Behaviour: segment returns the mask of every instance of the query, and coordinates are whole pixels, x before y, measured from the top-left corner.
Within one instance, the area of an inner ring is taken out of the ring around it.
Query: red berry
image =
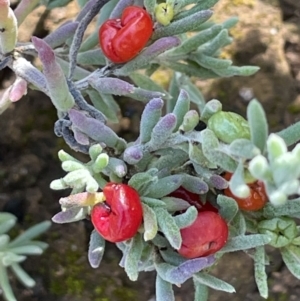
[[[200,195],[191,192],[185,189],[184,187],[180,186],[179,188],[170,194],[170,196],[171,196],[182,199],[186,201],[190,204],[196,207],[199,212],[202,211],[212,211],[217,213],[218,211],[218,209],[212,205],[209,201],[205,201],[207,202],[203,204],[200,198]]]
[[[229,187],[224,190],[224,194],[229,197],[233,198],[237,203],[239,207],[241,210],[250,211],[256,211],[262,209],[265,205],[267,203],[268,199],[265,189],[264,184],[262,181],[255,181],[254,183],[248,184],[248,185],[250,189],[250,195],[246,198],[239,198],[234,195],[231,191]],[[233,174],[227,172],[223,176],[228,182]]]
[[[218,213],[210,211],[206,211],[202,212],[199,212],[197,217],[194,223],[188,227],[180,230],[182,238],[182,244],[180,249],[178,250],[179,254],[186,258],[193,259],[191,258],[204,257],[213,254],[220,250],[226,243],[228,238],[228,227],[225,220],[221,217]]]
[[[137,232],[142,222],[143,212],[139,195],[135,189],[125,184],[109,183],[104,187],[103,192],[106,199],[105,202],[96,204],[93,208],[91,214],[91,219],[95,228],[103,238],[111,242],[120,242],[132,238]]]
[[[145,46],[152,35],[153,31],[153,23],[151,18],[147,11],[140,7],[136,6],[129,6],[124,9],[121,19],[110,19],[103,23],[99,30],[99,41],[103,52],[112,62],[119,63],[123,63],[128,61],[135,57]]]

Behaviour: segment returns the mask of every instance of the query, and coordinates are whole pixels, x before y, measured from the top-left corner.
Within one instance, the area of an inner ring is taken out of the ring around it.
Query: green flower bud
[[[250,129],[247,121],[241,116],[233,112],[229,112],[219,111],[211,117],[208,121],[208,128],[212,130],[215,134],[219,140],[229,144],[235,140],[241,138],[250,139]]]
[[[174,16],[174,11],[172,5],[166,3],[162,3],[158,5],[157,5],[155,9],[155,17],[158,23],[159,23],[165,26],[168,25],[173,18]]]
[[[282,217],[280,218],[274,218],[270,220],[265,220],[258,223],[258,229],[259,233],[266,234],[272,239],[269,243],[269,244],[274,247],[279,248],[283,247],[291,243],[298,234],[297,226],[294,220],[288,217]]]

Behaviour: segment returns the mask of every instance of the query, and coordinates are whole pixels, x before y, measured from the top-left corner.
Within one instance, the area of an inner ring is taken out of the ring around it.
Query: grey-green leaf
[[[262,153],[264,152],[266,146],[266,142],[268,135],[268,126],[265,112],[264,112],[263,108],[259,102],[255,99],[249,103],[249,104],[247,108],[247,118],[249,123],[251,136],[251,140],[256,147],[259,148]]]
[[[219,252],[222,253],[234,252],[236,251],[249,249],[268,244],[271,240],[269,236],[268,235],[260,234],[255,234],[251,235],[242,235],[230,238],[227,243]]]
[[[228,293],[234,293],[235,291],[234,287],[231,285],[209,274],[200,272],[200,273],[195,274],[193,278],[195,282],[198,282],[207,286],[214,289],[227,292]]]
[[[96,268],[98,268],[102,260],[104,254],[105,248],[105,240],[100,236],[96,230],[93,230],[90,237],[89,247],[88,254],[88,259],[91,266],[91,267]]]
[[[156,207],[152,209],[155,211],[158,223],[158,225],[160,229],[164,234],[167,239],[173,248],[177,249],[177,250],[181,247],[182,241],[180,230],[176,223],[174,219],[166,210],[161,208]]]

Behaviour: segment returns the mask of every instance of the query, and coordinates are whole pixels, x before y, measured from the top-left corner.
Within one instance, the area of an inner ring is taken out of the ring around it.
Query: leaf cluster
[[[48,246],[48,244],[40,241],[34,240],[33,239],[48,230],[51,224],[49,221],[42,222],[33,226],[15,238],[11,240],[7,232],[15,226],[16,222],[16,217],[9,213],[0,212],[0,288],[2,289],[4,297],[9,301],[15,301],[17,300],[14,295],[9,280],[7,270],[10,269],[20,282],[27,287],[34,287],[35,282],[22,267],[21,263],[26,260],[28,255],[40,255]]]

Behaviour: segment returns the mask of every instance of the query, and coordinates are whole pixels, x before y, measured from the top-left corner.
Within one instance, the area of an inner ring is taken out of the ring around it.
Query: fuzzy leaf
[[[0,250],[3,249],[5,249],[8,244],[10,240],[10,237],[8,235],[4,234],[0,235]]]
[[[156,269],[159,276],[164,280],[174,284],[181,284],[190,278],[196,273],[210,266],[215,262],[215,258],[213,256],[204,257],[188,260],[176,267],[166,263],[156,263]]]
[[[15,263],[10,266],[12,270],[17,277],[20,282],[25,286],[30,288],[34,286],[35,286],[36,283],[34,279],[29,276],[26,272],[19,264]]]
[[[193,193],[200,194],[204,194],[208,192],[209,188],[207,184],[203,180],[198,177],[193,176],[189,175],[185,175],[185,176],[183,179],[183,181],[182,186],[189,191]]]
[[[138,264],[141,258],[143,249],[143,243],[142,238],[140,234],[137,234],[132,238],[129,246],[127,255],[125,259],[125,263],[124,267],[126,272],[128,276],[131,281],[136,281],[138,277]]]
[[[296,122],[296,123],[289,126],[276,134],[280,136],[285,142],[287,146],[290,146],[300,140],[300,122]]]
[[[71,21],[72,22],[67,22],[59,27],[44,38],[44,41],[53,49],[63,44],[70,38],[73,36],[77,28],[79,23]]]
[[[250,196],[250,190],[249,186],[245,183],[244,176],[244,164],[242,160],[241,159],[229,182],[229,187],[231,192],[236,196],[240,198],[246,198]]]
[[[101,65],[105,65],[106,62],[105,57],[100,49],[92,49],[78,54],[77,59],[78,64],[83,65],[94,65],[98,66]]]
[[[153,182],[157,181],[157,177],[155,175],[157,171],[156,169],[149,169],[147,172],[137,173],[133,175],[130,179],[128,183],[128,185],[132,187],[139,192],[140,192],[141,189]]]
[[[97,268],[99,267],[103,257],[105,249],[105,240],[100,236],[96,230],[93,230],[90,237],[89,247],[88,254],[88,259],[90,264],[92,268]]]
[[[166,90],[162,88],[162,86],[157,83],[147,76],[137,72],[133,73],[131,73],[130,76],[129,76],[136,86],[137,86],[143,89],[151,91],[158,91],[166,95],[166,98],[170,98],[171,97]]]
[[[247,118],[249,123],[251,136],[251,140],[255,146],[259,148],[262,154],[264,150],[266,145],[266,141],[268,136],[268,126],[265,113],[262,106],[261,105],[256,99],[253,99],[249,104],[247,108]]]
[[[198,211],[197,210],[194,206],[190,206],[184,213],[174,216],[174,219],[177,225],[180,229],[188,227],[194,223],[198,215]]]
[[[99,93],[99,92],[93,89],[94,90],[88,90],[87,93],[96,109],[103,113],[104,116],[110,121],[114,123],[120,122],[119,121],[118,115],[120,111],[120,107],[119,106],[112,95],[108,94]]]
[[[140,139],[141,143],[143,143],[148,142],[151,138],[152,131],[155,126],[158,122],[161,117],[163,104],[164,104],[163,100],[159,98],[155,98],[151,100],[150,101],[145,107],[142,114],[140,124]]]
[[[175,114],[177,122],[176,126],[174,130],[174,131],[178,130],[179,127],[182,123],[185,115],[189,110],[190,106],[190,102],[188,93],[184,90],[182,88],[179,95],[174,108],[173,110],[173,114]]]
[[[13,215],[9,213],[1,212],[0,215],[0,235],[5,233],[7,232],[16,224],[17,218]]]
[[[251,235],[242,235],[230,238],[225,246],[218,252],[223,253],[233,252],[241,250],[245,250],[249,249],[268,244],[271,240],[271,239],[268,235],[258,234],[255,234]]]
[[[164,234],[167,239],[171,245],[171,246],[177,250],[181,247],[182,241],[180,230],[176,223],[174,219],[165,209],[156,207],[151,208],[153,209],[156,214],[157,219],[159,228]]]
[[[246,223],[244,216],[241,211],[238,211],[237,213],[231,222],[232,227],[234,227],[236,231],[235,230],[236,235],[245,235],[247,230]]]
[[[153,149],[157,149],[169,138],[176,126],[176,122],[177,122],[176,116],[172,113],[168,113],[168,114],[162,117],[156,124],[153,128],[151,134],[151,138],[149,142],[147,143],[148,147],[152,148]]]
[[[137,56],[130,61],[125,64],[120,68],[115,70],[114,73],[117,76],[126,76],[135,71],[147,67],[151,61],[155,59],[157,56],[174,47],[179,46],[180,42],[179,38],[169,35],[170,36],[160,38],[146,48]]]
[[[81,220],[86,218],[87,213],[86,208],[80,207],[79,208],[75,207],[76,208],[72,208],[65,210],[67,211],[62,211],[58,213],[52,218],[53,222],[61,224],[64,223],[68,223]]]
[[[220,214],[228,223],[234,218],[237,213],[239,209],[238,208],[237,202],[232,198],[230,198],[221,194],[219,194],[217,198],[217,202],[220,207],[220,211],[219,209]]]
[[[219,144],[218,140],[212,131],[208,129],[206,129],[201,132],[203,140],[202,149],[204,154],[209,161],[213,163],[218,165],[225,170],[229,171],[234,172],[237,166],[237,163],[230,157],[227,154],[223,153],[219,150],[218,151]]]
[[[171,301],[175,301],[175,298],[174,293],[172,288],[172,284],[170,282],[163,280],[157,273],[156,280],[156,301],[167,301],[165,300]]]
[[[194,281],[205,285],[216,290],[224,291],[228,293],[234,293],[235,291],[234,287],[231,285],[213,276],[206,273],[202,273],[200,272],[193,276]]]
[[[43,253],[43,249],[37,246],[33,245],[23,245],[25,246],[11,247],[9,248],[10,252],[12,252],[16,254],[29,255],[39,255]]]
[[[165,207],[167,211],[171,212],[182,211],[188,209],[190,206],[190,204],[184,200],[179,198],[171,197],[163,197],[162,200],[165,204]]]
[[[153,198],[147,197],[141,197],[142,202],[151,207],[151,208],[154,207],[159,207],[166,208],[166,203],[161,200]]]
[[[300,279],[300,248],[297,246],[289,245],[289,246],[282,248],[281,251],[282,258],[287,267],[290,271],[296,278]]]
[[[181,45],[170,51],[170,56],[175,55],[189,53],[205,43],[206,43],[216,36],[222,29],[222,25],[215,25],[194,35],[183,41]]]
[[[15,247],[24,245],[24,243],[30,241],[31,239],[36,237],[47,231],[50,227],[51,226],[51,222],[49,221],[46,221],[42,222],[33,226],[20,235],[15,239],[9,243],[9,247]]]
[[[200,283],[194,280],[195,292],[195,294],[194,301],[199,301],[199,300],[203,301],[207,301],[208,299],[208,288],[207,286]]]
[[[237,156],[244,159],[251,159],[255,156],[259,154],[260,154],[260,150],[250,141],[247,139],[236,139],[230,144],[229,149],[230,153],[235,156]]]
[[[8,301],[17,301],[17,300],[14,295],[9,281],[6,268],[0,263],[0,286],[3,292],[3,294]]]
[[[182,19],[177,21],[171,22],[169,25],[165,26],[161,26],[156,29],[154,35],[153,34],[153,39],[157,39],[163,37],[175,35],[177,35],[181,33],[185,33],[189,31],[194,31],[198,29],[201,24],[211,17],[213,11],[209,10],[202,10],[204,11],[197,12]]]
[[[254,256],[254,264],[255,280],[260,294],[263,298],[267,299],[268,297],[268,289],[267,276],[265,268],[266,264],[266,255],[265,250],[263,246],[259,246],[261,247],[257,247]]]
[[[147,205],[143,203],[142,205],[143,209],[143,219],[145,232],[144,233],[144,239],[145,241],[152,240],[156,235],[158,230],[157,219],[154,210],[153,210]]]
[[[300,212],[300,198],[298,198],[293,200],[292,200],[281,206],[276,207],[273,205],[269,203],[265,205],[265,206],[263,209],[263,215],[267,218],[269,219],[274,217],[285,216],[289,216]]]
[[[27,256],[21,255],[16,254],[11,252],[5,252],[5,254],[2,258],[2,261],[3,265],[7,267],[13,265],[11,264],[16,263],[23,262],[25,259],[26,261]]]
[[[182,175],[172,175],[163,178],[156,182],[150,184],[145,195],[154,198],[158,198],[158,199],[170,194],[170,193],[174,191],[180,187],[182,183]]]

